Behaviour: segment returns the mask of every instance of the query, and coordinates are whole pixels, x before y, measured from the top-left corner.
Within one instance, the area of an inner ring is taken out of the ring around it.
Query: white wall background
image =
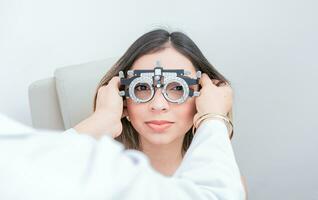
[[[235,91],[235,113],[236,133],[233,143],[239,165],[243,175],[247,178],[250,199],[263,200],[298,200],[302,199],[311,200],[318,199],[318,168],[317,153],[318,132],[316,127],[318,97],[316,88],[318,84],[317,65],[318,26],[317,1],[311,0],[296,1],[292,0],[276,1],[272,0],[208,1],[149,1],[143,0],[137,1],[57,0],[53,1],[37,0],[0,0],[0,111],[21,122],[31,125],[28,103],[27,88],[31,82],[51,76],[56,68],[67,65],[102,59],[112,56],[120,56],[134,40],[146,32],[158,27],[167,27],[171,30],[183,31],[191,37],[215,66],[231,80]]]

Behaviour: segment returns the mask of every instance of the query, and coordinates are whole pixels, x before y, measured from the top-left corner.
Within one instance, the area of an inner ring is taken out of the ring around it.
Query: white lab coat
[[[123,145],[104,135],[99,141],[85,134],[77,134],[74,129],[67,130],[65,135],[46,131],[36,131],[0,115],[0,200],[55,200],[59,199],[76,200],[88,199],[93,200],[120,199],[141,200],[145,199],[150,200],[209,200],[242,200],[246,197],[241,181],[241,177],[227,132],[225,124],[217,120],[205,120],[198,129],[192,142],[180,166],[172,177],[163,176],[151,168],[148,158],[141,152],[134,150],[124,150]]]

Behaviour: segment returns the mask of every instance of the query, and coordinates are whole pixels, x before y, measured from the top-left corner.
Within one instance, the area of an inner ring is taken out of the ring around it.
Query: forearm
[[[120,120],[112,119],[114,118],[110,115],[106,114],[102,112],[94,112],[91,116],[82,121],[73,128],[79,133],[89,134],[90,135],[97,139],[104,135],[109,135],[113,137],[120,131],[121,131],[121,124]]]

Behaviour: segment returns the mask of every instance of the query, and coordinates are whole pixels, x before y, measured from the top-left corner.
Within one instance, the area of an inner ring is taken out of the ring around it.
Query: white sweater
[[[0,200],[43,200],[58,199],[77,200],[86,199],[93,200],[118,199],[141,200],[145,199],[150,200],[204,200],[242,200],[246,197],[241,181],[241,177],[227,132],[225,124],[217,120],[206,120],[200,125],[190,146],[180,166],[172,177],[163,176],[151,168],[148,158],[141,152],[134,150],[125,150],[121,144],[106,135],[98,141],[87,135],[76,133],[75,129],[70,129],[64,132],[70,134],[59,134],[46,131],[39,132],[8,119],[0,115]]]

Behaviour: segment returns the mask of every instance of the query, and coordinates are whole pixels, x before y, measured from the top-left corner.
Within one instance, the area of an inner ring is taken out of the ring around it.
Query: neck
[[[184,137],[178,138],[174,141],[168,144],[156,145],[150,143],[143,138],[141,137],[140,139],[142,152],[143,151],[149,158],[152,166],[154,168],[161,173],[168,176],[171,176],[179,166],[182,160],[182,146]]]

